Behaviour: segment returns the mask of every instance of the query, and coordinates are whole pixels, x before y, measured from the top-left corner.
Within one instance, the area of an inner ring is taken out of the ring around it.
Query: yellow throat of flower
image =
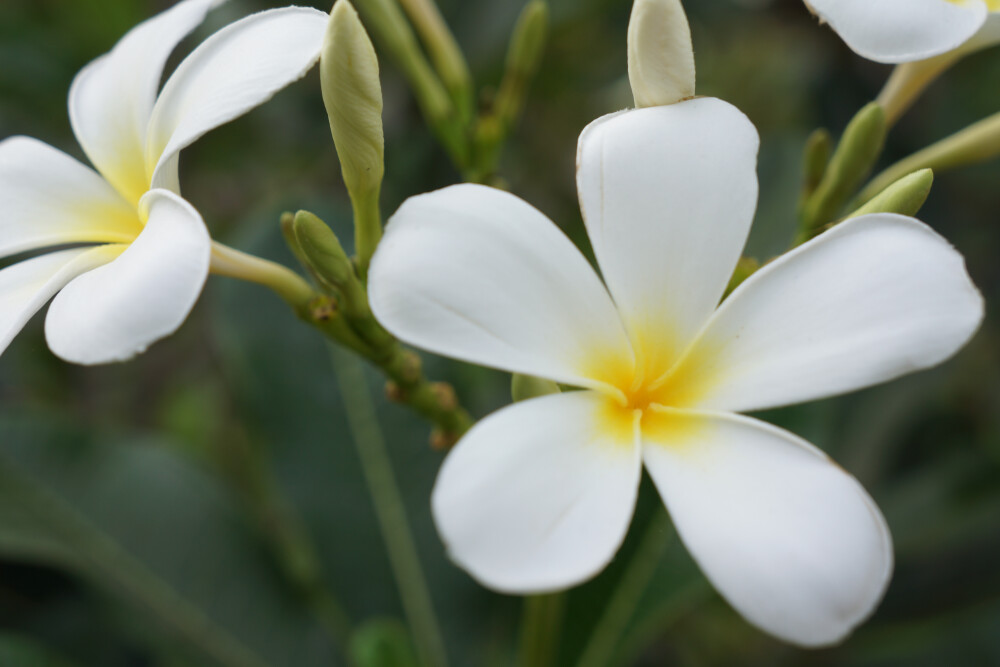
[[[650,336],[635,337],[636,359],[597,355],[590,376],[602,382],[606,387],[607,398],[600,421],[615,441],[627,442],[633,439],[637,429],[648,439],[681,445],[699,428],[702,421],[683,412],[696,407],[718,382],[718,372],[714,367],[711,346],[702,344],[682,354],[674,352],[677,348],[668,341]]]

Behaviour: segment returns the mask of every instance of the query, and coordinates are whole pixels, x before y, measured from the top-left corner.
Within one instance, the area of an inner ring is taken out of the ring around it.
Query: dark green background
[[[242,464],[253,451],[269,459],[280,492],[314,541],[330,584],[356,621],[401,616],[401,609],[346,426],[324,342],[264,289],[213,277],[182,331],[128,364],[95,368],[66,365],[47,352],[38,317],[0,358],[0,665],[154,666],[263,664],[294,667],[341,664],[329,639],[277,567],[243,488]],[[672,542],[617,655],[621,665],[1000,665],[1000,323],[994,306],[1000,295],[1000,162],[940,175],[921,217],[960,248],[989,305],[985,327],[960,355],[940,368],[863,392],[763,415],[820,445],[860,479],[886,514],[896,542],[897,572],[877,615],[841,647],[813,653],[788,648],[750,628],[712,592],[677,541]],[[856,110],[876,94],[890,69],[860,60],[809,16],[800,1],[688,0],[699,73],[698,93],[725,98],[747,112],[762,133],[760,208],[749,251],[763,258],[783,251],[792,236],[803,140],[816,125],[839,131]],[[277,231],[281,211],[311,208],[349,240],[349,212],[314,72],[265,106],[197,142],[181,159],[184,193],[200,210],[218,240],[291,265]],[[575,137],[587,121],[631,103],[624,69],[628,0],[551,0],[553,33],[523,121],[507,149],[500,171],[513,191],[544,211],[586,248],[574,190]],[[0,4],[0,135],[29,134],[82,158],[69,127],[64,100],[74,74],[136,23],[171,3],[149,0],[3,0]],[[375,374],[369,377],[455,666],[510,664],[520,601],[484,591],[447,561],[432,525],[427,498],[442,456],[427,449],[427,425],[380,398]],[[1000,48],[968,58],[934,86],[892,132],[884,165],[1000,109]],[[431,137],[396,69],[383,61],[387,163],[383,207],[388,215],[408,196],[456,182],[457,175]],[[481,86],[496,85],[520,0],[441,0]],[[637,524],[617,560],[598,578],[570,594],[559,664],[572,664],[642,530]],[[505,374],[429,359],[431,375],[451,380],[477,417],[509,401]],[[179,52],[227,21],[277,3],[231,0]],[[635,523],[645,523],[660,506],[646,482]]]

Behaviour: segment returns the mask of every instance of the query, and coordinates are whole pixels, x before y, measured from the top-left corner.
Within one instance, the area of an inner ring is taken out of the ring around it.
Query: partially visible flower
[[[204,41],[177,68],[157,94],[165,62],[177,44],[200,23],[218,0],[186,0],[130,30],[109,53],[93,61],[76,76],[69,94],[69,114],[74,133],[99,174],[45,143],[24,136],[0,141],[0,258],[55,246],[78,245],[24,260],[0,271],[0,351],[4,350],[27,321],[55,294],[46,319],[46,338],[52,351],[67,361],[92,364],[128,359],[178,328],[194,305],[210,270],[211,240],[199,213],[179,195],[178,158],[180,151],[206,133],[270,99],[279,90],[299,78],[317,61],[328,17],[317,10],[291,7],[261,12],[226,26]]]
[[[806,5],[822,20],[828,23],[856,53],[873,61],[894,64],[923,60],[956,50],[969,51],[981,48],[1000,42],[1000,0],[805,0]]]
[[[889,214],[868,215],[844,222],[757,271],[719,305],[750,228],[757,200],[757,132],[743,113],[718,99],[699,99],[605,116],[584,129],[579,143],[578,188],[584,218],[605,285],[570,241],[543,214],[511,194],[475,185],[459,185],[409,199],[392,218],[370,268],[370,305],[383,325],[402,340],[440,354],[582,388],[516,403],[482,420],[462,439],[444,462],[432,496],[434,518],[452,559],[480,582],[499,591],[528,594],[563,589],[592,577],[612,559],[629,527],[643,466],[652,477],[686,546],[719,592],[750,622],[786,641],[813,647],[838,642],[871,613],[882,596],[894,565],[890,533],[875,504],[854,478],[801,438],[761,421],[737,414],[841,394],[940,363],[961,348],[982,321],[983,303],[957,252],[934,231],[912,218]]]

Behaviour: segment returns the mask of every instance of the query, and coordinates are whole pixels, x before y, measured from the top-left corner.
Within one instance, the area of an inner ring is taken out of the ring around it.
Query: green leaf
[[[162,632],[164,645],[179,646],[191,664],[242,667],[291,664],[299,666],[332,664],[334,650],[312,619],[294,604],[293,597],[284,590],[228,494],[215,481],[163,443],[149,440],[125,443],[103,441],[46,414],[0,416],[0,551],[4,556],[45,563],[74,572],[153,622]]]
[[[15,667],[77,667],[72,663],[54,653],[31,639],[17,635],[0,633],[0,665]]]

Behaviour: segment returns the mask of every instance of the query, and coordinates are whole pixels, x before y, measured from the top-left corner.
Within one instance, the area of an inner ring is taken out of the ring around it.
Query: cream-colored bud
[[[680,0],[635,0],[628,30],[628,64],[629,78],[637,108],[669,105],[694,96],[696,75],[693,49],[689,25]]]

